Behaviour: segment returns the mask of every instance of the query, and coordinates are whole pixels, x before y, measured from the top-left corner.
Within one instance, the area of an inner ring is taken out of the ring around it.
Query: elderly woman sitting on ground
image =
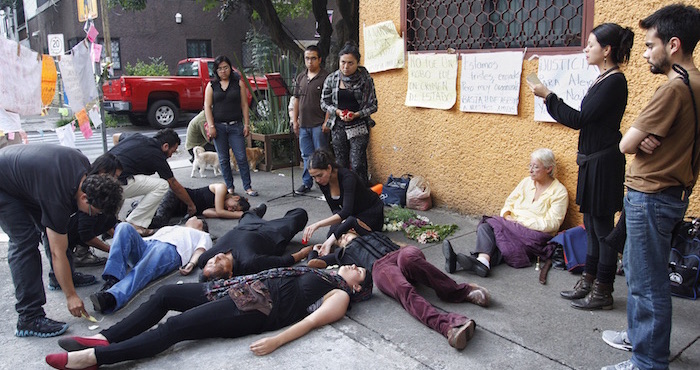
[[[530,176],[523,179],[508,197],[499,216],[484,216],[477,228],[476,251],[470,255],[455,253],[447,239],[443,244],[443,253],[446,259],[445,270],[453,274],[459,265],[465,270],[485,278],[489,274],[491,265],[496,265],[504,262],[512,267],[519,268],[530,266],[532,257],[540,257],[545,263],[539,281],[544,284],[551,262],[550,258],[553,252],[553,247],[547,245],[553,234],[558,231],[564,219],[568,205],[568,194],[566,188],[554,177],[555,165],[555,157],[550,149],[538,149],[532,153],[529,168]]]

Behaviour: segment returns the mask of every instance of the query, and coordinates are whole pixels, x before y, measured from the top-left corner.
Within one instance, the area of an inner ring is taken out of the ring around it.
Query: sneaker
[[[296,189],[295,193],[299,194],[303,194],[308,192],[312,189],[311,188],[303,184],[298,188]]]
[[[615,365],[606,366],[601,368],[601,370],[640,370],[640,368],[635,365],[635,364],[630,361],[632,360],[629,360],[622,362]]]
[[[100,292],[104,292],[108,290],[118,282],[119,282],[119,279],[110,275],[105,275],[104,274],[103,279],[105,282],[102,287],[101,286]]]
[[[93,304],[94,310],[101,313],[112,312],[116,306],[116,301],[115,297],[111,294],[106,292],[97,292],[90,295],[90,299]]]
[[[33,336],[45,338],[57,336],[62,334],[68,329],[68,324],[64,322],[55,321],[43,316],[39,316],[32,320],[25,321],[21,320],[18,320],[15,336],[20,337],[26,337]]]
[[[75,288],[80,287],[89,286],[97,283],[95,276],[89,274],[85,274],[75,271],[77,272],[73,272],[72,279]],[[53,273],[49,273],[49,289],[53,291],[57,291],[61,290],[60,284],[58,282]]]
[[[78,245],[74,254],[74,263],[76,267],[86,267],[104,265],[108,259],[104,257],[99,257],[95,255],[90,247]]]
[[[602,339],[609,345],[615,348],[628,351],[632,351],[632,346],[627,335],[627,331],[621,331],[605,330],[602,334]]]

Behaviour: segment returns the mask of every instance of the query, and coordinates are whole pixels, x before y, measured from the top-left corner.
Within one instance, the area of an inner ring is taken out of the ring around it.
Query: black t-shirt
[[[122,134],[118,145],[108,151],[120,160],[124,170],[118,179],[125,185],[127,179],[136,175],[150,175],[157,172],[161,178],[168,180],[173,177],[173,173],[167,161],[167,157],[157,139],[138,134]]]
[[[239,84],[239,76],[233,72],[230,78],[228,87],[224,92],[219,81],[210,82],[213,90],[212,101],[213,106],[212,111],[214,121],[218,123],[236,121],[241,121],[243,117],[241,105],[241,90]]]
[[[193,189],[189,188],[185,188],[186,191],[195,205],[197,209],[197,215],[201,215],[204,210],[215,207],[215,195],[209,188],[209,186]]]
[[[77,211],[76,195],[80,182],[90,167],[90,161],[76,149],[50,144],[10,145],[0,150],[0,173],[2,177],[0,184],[0,190],[22,201],[30,213],[44,226],[60,234],[67,234],[70,216]]]
[[[363,182],[356,173],[351,170],[344,168],[338,168],[338,179],[341,197],[336,200],[331,197],[329,185],[319,186],[332,212],[340,216],[344,220],[352,215],[356,216],[364,211],[374,207],[376,204],[381,203],[379,196],[373,191],[365,186]]]
[[[238,227],[229,231],[218,239],[215,245],[200,256],[198,264],[202,269],[209,259],[220,253],[231,253],[234,260],[233,265],[233,275],[238,276],[256,273],[270,268],[291,266],[294,262],[294,258],[289,253],[283,256],[277,255],[275,249],[276,243],[262,232],[255,230],[244,230]]]
[[[91,216],[81,211],[77,211],[70,219],[69,229],[68,232],[69,248],[78,244],[82,244],[106,232],[115,226],[117,222],[117,218],[112,215],[100,214],[96,216]]]
[[[307,316],[320,305],[319,302],[325,295],[336,287],[315,273],[308,272],[299,276],[291,277],[280,277],[263,280],[263,282],[268,288],[270,292],[273,305],[265,330],[268,331],[275,330],[292,324]]]

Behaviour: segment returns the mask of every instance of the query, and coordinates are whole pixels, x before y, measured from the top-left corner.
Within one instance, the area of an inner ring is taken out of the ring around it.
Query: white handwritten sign
[[[462,54],[462,69],[460,81],[460,111],[517,115],[523,56],[523,52],[495,52],[492,53]]]
[[[19,46],[17,42],[0,37],[0,107],[8,112],[12,112],[22,115],[33,115],[40,114],[42,105],[41,98],[41,84],[42,62],[37,53],[26,47]]]
[[[90,55],[90,51],[84,42],[79,42],[72,50],[71,55],[64,55],[59,62],[59,66],[61,71],[61,76],[65,89],[69,104],[73,112],[78,112],[85,108],[87,104],[98,98],[98,94],[92,67],[92,59]]]
[[[408,85],[405,104],[407,106],[442,109],[449,109],[453,107],[456,101],[457,58],[457,54],[409,54],[408,59]]]
[[[404,67],[404,42],[397,32],[394,25],[393,21],[386,21],[374,25],[363,28],[365,54],[364,65],[370,73],[371,73]]]
[[[587,92],[589,87],[599,74],[598,68],[594,66],[589,66],[583,53],[572,55],[544,56],[539,58],[538,76],[542,83],[546,86],[560,98],[569,106],[578,110],[584,97]],[[542,98],[535,97],[535,107],[534,120],[545,122],[556,122],[548,113],[546,107]]]

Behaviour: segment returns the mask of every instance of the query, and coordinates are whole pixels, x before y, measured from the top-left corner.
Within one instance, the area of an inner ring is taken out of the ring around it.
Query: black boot
[[[587,296],[583,298],[572,301],[571,306],[578,309],[595,310],[600,309],[609,310],[613,308],[613,296],[612,298],[613,285],[600,283],[598,280],[595,280],[593,288]]]
[[[571,300],[578,299],[585,297],[591,290],[593,283],[596,277],[585,272],[584,272],[579,280],[575,285],[573,290],[566,291],[562,291],[560,294],[562,298]]]

